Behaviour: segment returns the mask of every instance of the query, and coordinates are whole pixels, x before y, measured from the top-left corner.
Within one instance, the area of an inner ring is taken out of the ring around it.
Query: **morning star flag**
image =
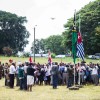
[[[76,24],[75,20],[76,22],[75,13],[74,16],[73,26],[72,35],[72,52],[74,64],[75,64],[76,59],[76,55],[77,51],[76,52],[77,48],[76,49],[77,41],[77,35],[76,28]]]
[[[73,30],[72,33],[72,52],[74,64],[75,64],[76,58],[77,47],[76,49],[77,42],[77,34],[76,30]]]
[[[84,62],[84,49],[82,41],[82,37],[80,32],[78,32],[77,45],[77,56],[83,60]]]
[[[52,62],[51,53],[49,49],[48,54],[48,64],[52,65],[51,64]]]

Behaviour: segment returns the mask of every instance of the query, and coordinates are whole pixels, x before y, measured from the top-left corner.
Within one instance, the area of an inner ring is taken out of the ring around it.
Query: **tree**
[[[40,47],[40,43],[39,39],[35,39],[35,48],[34,45],[34,41],[33,41],[31,49],[32,53],[34,52],[34,47],[35,49],[35,54],[39,54]]]
[[[46,43],[47,49],[50,49],[50,51],[56,54],[64,54],[64,50],[65,51],[63,46],[62,45],[62,39],[63,39],[61,35],[52,35],[54,36],[50,36],[50,37],[46,39]]]
[[[64,38],[60,35],[54,35],[49,37],[48,38],[39,40],[37,39],[35,40],[35,53],[39,53],[39,51],[42,51],[44,53],[48,53],[49,48],[51,52],[57,54],[64,54],[66,50],[64,48],[62,44],[62,39]],[[32,52],[34,52],[33,49],[34,51],[34,41],[33,41],[31,49]]]
[[[25,25],[24,27],[24,23],[25,23],[27,22],[26,17],[21,17],[20,15],[20,17],[15,14],[9,13],[10,12],[0,11],[0,53],[3,53],[2,48],[4,47],[8,47],[12,48],[13,52],[13,53],[17,53],[19,51],[23,51],[25,46],[27,46],[25,45],[29,43],[28,42],[27,38],[29,37],[29,32],[27,31]]]
[[[83,42],[85,50],[85,54],[93,54],[97,52],[100,52],[100,30],[99,32],[100,24],[100,6],[99,2],[98,4],[99,0],[95,0],[97,1],[91,2],[85,6],[80,10],[76,13],[76,25],[77,27],[76,28],[78,33],[78,25],[79,13],[81,16],[81,32],[83,40]],[[70,30],[72,30],[73,22],[73,18],[70,18],[66,24],[63,26],[68,29],[62,34],[64,38],[63,41],[64,46],[65,46],[69,49],[71,50],[72,47],[71,46],[72,42],[71,44],[72,33],[71,35],[72,31]]]
[[[50,51],[56,54],[64,54],[65,52],[65,50],[62,44],[62,39],[64,38],[60,35],[54,35],[52,36],[51,36],[45,40],[46,49],[49,50],[50,48]]]
[[[46,39],[42,39],[41,38],[40,43],[39,47],[40,45],[40,49],[43,53],[47,53],[48,50],[46,45],[47,43],[46,44]]]

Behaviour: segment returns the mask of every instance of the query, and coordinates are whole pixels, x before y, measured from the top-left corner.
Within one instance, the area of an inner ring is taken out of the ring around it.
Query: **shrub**
[[[56,54],[54,53],[52,53],[51,56],[53,58],[55,58]]]
[[[5,47],[4,46],[3,51],[6,57],[7,56],[11,56],[12,54],[12,49],[9,47]]]
[[[26,52],[22,55],[25,57],[29,57],[30,55],[30,53],[28,52]]]

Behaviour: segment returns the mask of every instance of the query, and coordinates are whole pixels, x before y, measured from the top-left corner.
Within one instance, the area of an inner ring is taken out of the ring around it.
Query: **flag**
[[[33,62],[32,57],[29,58],[29,59],[30,64],[31,63]]]
[[[74,16],[74,21],[73,22],[74,26],[73,24],[72,37],[72,49],[73,61],[75,65],[76,57],[76,51],[77,47],[76,49],[77,41],[77,35],[75,22],[76,17],[75,19],[75,13]]]
[[[51,64],[52,62],[51,53],[49,49],[48,54],[48,64],[52,65]]]
[[[82,41],[82,37],[80,32],[78,32],[77,45],[77,56],[83,60],[84,62],[84,49]]]
[[[77,47],[76,49],[77,41],[77,34],[76,30],[73,30],[72,35],[72,50],[73,60],[75,64],[76,58],[76,53]]]

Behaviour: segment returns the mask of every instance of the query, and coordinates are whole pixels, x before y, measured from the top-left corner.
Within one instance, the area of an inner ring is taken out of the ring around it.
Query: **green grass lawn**
[[[58,89],[52,89],[52,86],[40,86],[36,85],[38,86],[33,86],[33,90],[32,92],[22,91],[18,89],[20,88],[15,86],[14,89],[10,89],[10,88],[4,86],[4,79],[3,79],[1,80],[0,81],[0,100],[100,100],[100,86],[95,86],[91,85],[83,86],[85,87],[78,89],[80,90],[70,90],[67,88],[65,87],[67,86],[58,86]]]
[[[19,90],[19,87],[15,87],[14,89],[10,89],[10,88],[4,86],[4,79],[3,79],[1,80],[0,81],[0,100],[100,100],[100,86],[94,86],[92,85],[84,86],[84,88],[80,88],[79,90],[70,90],[64,86],[58,86],[58,89],[54,89],[53,91],[52,86],[33,86],[33,90],[32,92],[22,91]],[[29,60],[29,58],[25,58],[11,57],[5,57],[1,56],[0,59],[1,62],[6,63],[4,62],[9,62],[9,59],[13,59],[15,63],[16,62],[20,61],[24,62]],[[47,58],[36,58],[36,63],[38,62],[42,64],[47,63]],[[68,57],[67,58],[63,58],[62,61],[63,62],[67,63],[69,62],[73,62],[72,58]],[[92,62],[96,63],[99,62],[100,62],[100,60],[96,60],[86,59],[85,60],[87,63]],[[54,63],[56,60],[57,62],[61,62],[61,59],[55,58],[57,59],[52,59]],[[79,62],[78,59],[77,62]]]
[[[22,61],[21,62],[29,61],[29,57],[25,58],[19,57],[8,57],[0,56],[0,60],[2,63],[9,62],[9,59],[13,59],[14,62]],[[73,64],[73,59],[71,57],[67,57],[65,58],[60,59],[62,58],[56,58],[51,60],[54,62],[59,62],[60,63],[62,59],[62,62],[67,63],[72,62]],[[48,58],[41,57],[39,58],[35,57],[37,58],[35,60],[37,64],[38,62],[42,64],[43,64],[48,62]],[[100,64],[100,60],[99,60],[85,59],[85,60],[88,64],[89,62],[98,63],[99,62]],[[81,62],[81,60],[77,59],[76,58],[76,63],[79,62]]]

